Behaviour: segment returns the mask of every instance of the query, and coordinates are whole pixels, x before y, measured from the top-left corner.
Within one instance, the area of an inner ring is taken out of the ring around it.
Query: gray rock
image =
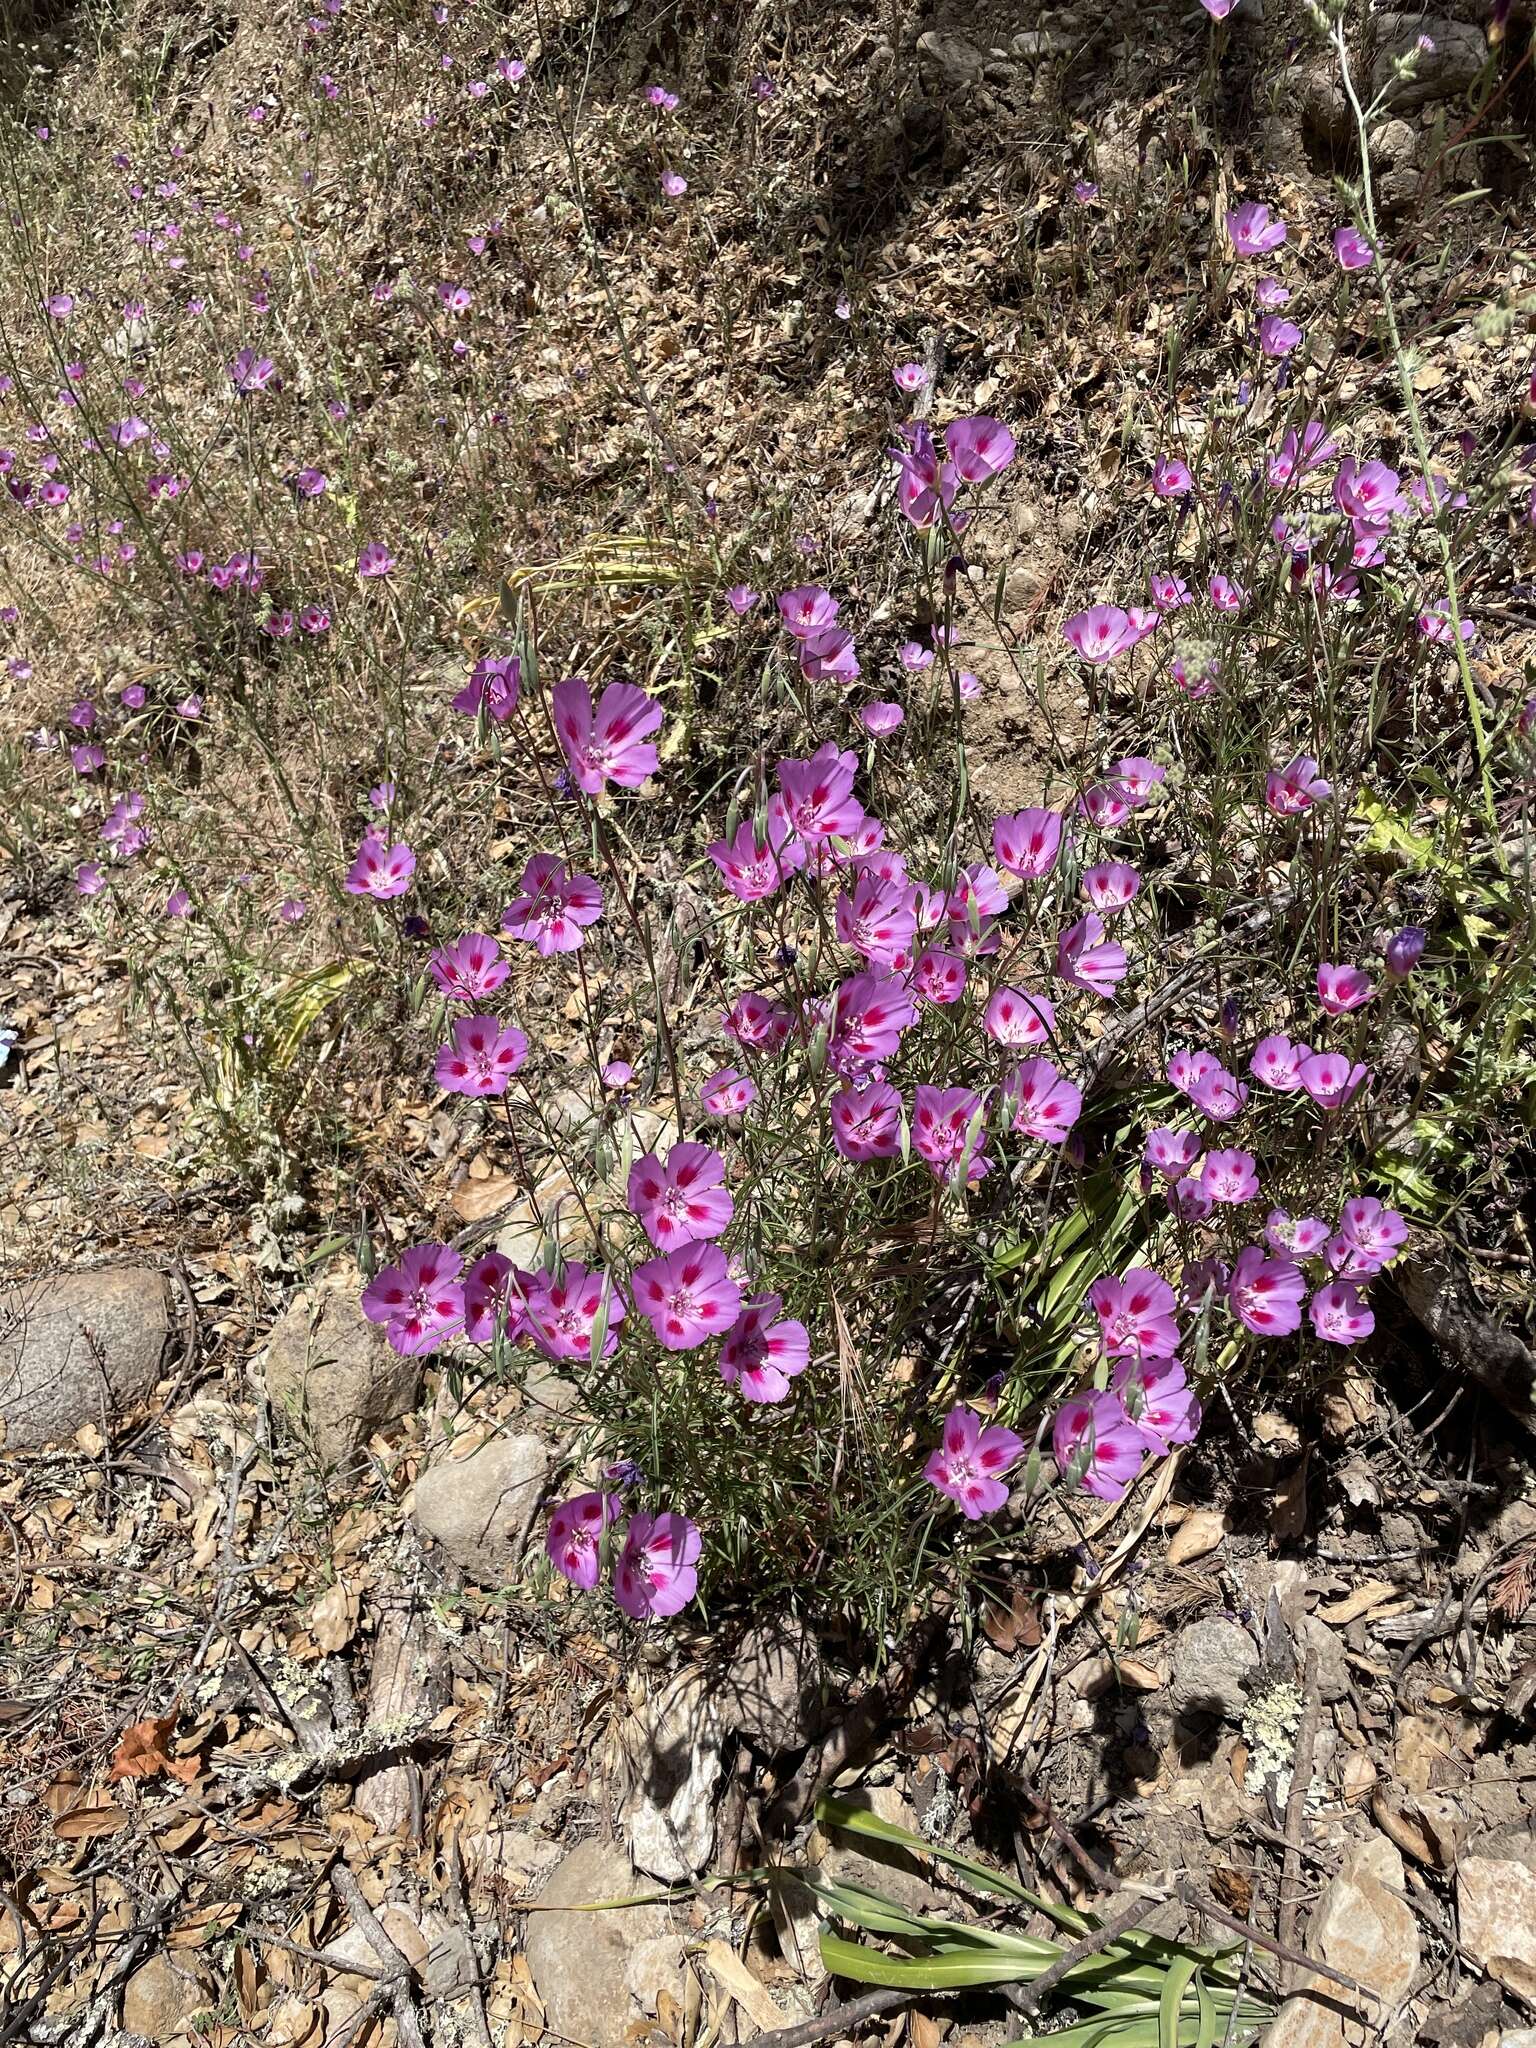
[[[0,1443],[11,1449],[32,1449],[67,1439],[86,1423],[110,1424],[123,1409],[150,1394],[160,1374],[172,1328],[171,1297],[164,1276],[148,1268],[120,1267],[64,1275],[7,1291],[0,1299]]]
[[[1340,1635],[1313,1613],[1302,1617],[1299,1628],[1298,1653],[1303,1660],[1309,1648],[1317,1651],[1317,1681],[1320,1700],[1325,1704],[1332,1704],[1347,1697],[1350,1689],[1344,1642]]]
[[[547,1482],[550,1460],[548,1447],[536,1436],[495,1437],[461,1458],[442,1457],[416,1478],[412,1512],[418,1529],[442,1547],[468,1577],[487,1586],[503,1583],[515,1573],[522,1559],[513,1555],[513,1546]]]
[[[1181,1718],[1197,1715],[1218,1715],[1229,1720],[1239,1720],[1249,1703],[1248,1681],[1257,1673],[1260,1661],[1257,1647],[1245,1628],[1226,1617],[1216,1616],[1194,1623],[1181,1632],[1172,1646],[1169,1698],[1175,1715]]]
[[[941,92],[948,92],[979,84],[986,72],[989,60],[985,50],[964,37],[945,31],[931,31],[919,37],[916,48],[919,72],[924,83]]]
[[[1016,34],[1011,40],[1010,49],[1014,58],[1028,62],[1037,62],[1067,47],[1068,39],[1056,33],[1036,30]]]
[[[262,1372],[268,1395],[295,1431],[307,1435],[327,1464],[344,1464],[358,1452],[375,1430],[409,1412],[415,1404],[421,1380],[420,1360],[401,1356],[390,1347],[382,1329],[366,1320],[359,1305],[363,1280],[355,1267],[343,1266],[323,1276],[313,1288],[298,1295],[270,1334]]]
[[[705,1868],[713,1852],[715,1836],[714,1791],[719,1778],[725,1727],[714,1682],[696,1668],[662,1680],[621,1727],[617,1740],[616,1775],[631,1858],[636,1867],[666,1882],[687,1882]]]
[[[210,2011],[216,2002],[183,1955],[157,1954],[138,1967],[123,1986],[122,2021],[124,2030],[155,2043],[169,2042],[195,2013]]]
[[[1525,2001],[1536,1997],[1536,1875],[1521,1861],[1475,1856],[1463,1858],[1456,1875],[1460,1942],[1494,1978]]]
[[[1482,28],[1437,16],[1385,12],[1376,17],[1376,53],[1371,75],[1372,94],[1385,94],[1386,103],[1398,110],[1462,95],[1479,76],[1488,53]],[[1433,42],[1433,50],[1417,53],[1411,76],[1396,78],[1396,63],[1414,51],[1421,36]]]
[[[1384,2011],[1390,2011],[1403,1998],[1417,1975],[1420,1953],[1418,1922],[1402,1897],[1406,1876],[1400,1853],[1385,1836],[1375,1835],[1353,1846],[1319,1902],[1308,1931],[1306,1951],[1374,1992]],[[1318,1996],[1294,1996],[1286,2002],[1266,2037],[1266,2048],[1345,2048],[1344,2009],[1334,2002],[1328,1979],[1315,1977],[1310,1986]]]
[[[797,1624],[763,1624],[744,1637],[719,1685],[717,1695],[726,1727],[771,1754],[804,1745],[810,1738],[819,1710],[821,1682],[820,1655],[814,1640]]]
[[[644,1905],[607,1913],[552,1910],[632,1895],[638,1887],[622,1848],[593,1839],[579,1845],[567,1854],[540,1894],[541,1910],[529,1916],[523,1949],[551,2036],[581,2043],[614,2044],[623,2041],[633,2015],[633,2000],[625,1977],[631,1954],[673,1933],[671,1917],[666,1906]]]

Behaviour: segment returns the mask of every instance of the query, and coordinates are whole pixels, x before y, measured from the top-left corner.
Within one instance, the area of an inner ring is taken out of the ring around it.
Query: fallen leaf
[[[130,1815],[126,1809],[110,1802],[102,1805],[77,1808],[55,1820],[55,1833],[64,1841],[81,1841],[116,1832],[129,1823]]]
[[[1037,1602],[1023,1584],[1012,1587],[1010,1603],[1006,1608],[998,1601],[988,1601],[983,1608],[982,1625],[989,1640],[999,1651],[1009,1655],[1016,1654],[1020,1649],[1037,1647],[1043,1638]]]
[[[1188,1515],[1171,1537],[1165,1560],[1170,1569],[1207,1555],[1218,1547],[1226,1534],[1226,1521],[1223,1512],[1211,1509],[1199,1509]]]
[[[516,1200],[520,1190],[520,1183],[515,1176],[503,1174],[483,1179],[464,1179],[452,1192],[449,1203],[461,1221],[471,1223],[482,1221],[509,1206]]]
[[[787,2025],[787,2016],[778,2006],[766,1989],[724,1941],[715,1938],[707,1943],[702,1952],[702,1960],[711,1973],[759,2029],[764,2032],[772,2032]]]
[[[357,1590],[344,1580],[338,1579],[312,1606],[306,1618],[309,1630],[321,1651],[327,1654],[336,1654],[349,1644],[357,1632],[360,1616],[360,1598]]]
[[[199,1764],[196,1757],[175,1759],[169,1755],[167,1744],[181,1712],[178,1707],[163,1718],[149,1717],[131,1725],[123,1734],[114,1753],[109,1777],[112,1782],[128,1779],[149,1779],[165,1773],[188,1785],[198,1776]]]

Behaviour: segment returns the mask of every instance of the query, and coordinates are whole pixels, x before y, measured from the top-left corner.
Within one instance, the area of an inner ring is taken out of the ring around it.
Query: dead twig
[[[1307,1792],[1311,1783],[1313,1758],[1320,1712],[1317,1651],[1314,1646],[1306,1651],[1302,1679],[1303,1706],[1297,1737],[1285,1819],[1285,1850],[1277,1933],[1282,1942],[1294,1949],[1299,1902],[1301,1843]],[[1282,1973],[1282,1988],[1289,1991],[1295,1988],[1295,1966],[1289,1966]]]
[[[1150,1910],[1163,1902],[1165,1894],[1149,1889],[1115,1916],[1064,1949],[1058,1959],[1011,2000],[1015,2011],[1031,2015],[1077,1964],[1107,1947],[1138,1924]]]
[[[848,2032],[865,2020],[881,2016],[913,2002],[914,1993],[899,1989],[881,1989],[829,2010],[809,2020],[756,2037],[754,2048],[815,2048]]]
[[[329,1873],[329,1883],[383,1966],[382,1992],[386,1990],[402,2048],[427,2048],[417,2004],[411,1966],[388,1933],[365,1898],[354,1874],[344,1862],[338,1862]]]

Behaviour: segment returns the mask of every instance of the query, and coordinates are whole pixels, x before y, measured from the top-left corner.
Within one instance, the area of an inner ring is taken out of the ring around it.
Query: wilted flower
[[[1127,970],[1127,957],[1119,942],[1106,940],[1104,924],[1098,915],[1090,913],[1060,934],[1057,941],[1055,971],[1057,978],[1085,992],[1103,997],[1123,979]]]
[[[966,1518],[973,1521],[1006,1505],[1009,1490],[1000,1476],[1023,1455],[1023,1442],[1014,1432],[993,1424],[984,1429],[975,1412],[958,1404],[946,1417],[939,1446],[929,1455],[923,1474],[930,1484],[957,1504]]]
[[[254,395],[274,386],[278,380],[275,364],[270,359],[260,355],[252,348],[246,347],[239,352],[231,364],[229,373],[236,392],[242,395]]]
[[[1427,932],[1422,927],[1408,926],[1395,933],[1384,948],[1384,965],[1389,977],[1399,980],[1406,978],[1415,969],[1424,950],[1427,938]]]
[[[738,583],[728,588],[725,594],[726,602],[738,617],[744,616],[762,601],[759,593],[746,584]]]

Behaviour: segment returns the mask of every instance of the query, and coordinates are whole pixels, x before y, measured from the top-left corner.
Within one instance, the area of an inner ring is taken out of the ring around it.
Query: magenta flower
[[[793,837],[784,799],[776,795],[769,803],[766,816],[767,842],[757,841],[753,819],[743,819],[732,841],[715,841],[705,850],[717,867],[730,893],[743,903],[764,900],[776,893],[783,881],[806,865],[806,849]]]
[[[1011,1049],[1024,1050],[1044,1044],[1056,1034],[1055,1006],[1048,999],[1011,987],[1001,987],[990,997],[983,1015],[983,1027],[997,1043]]]
[[[1325,963],[1320,964],[1317,971],[1317,987],[1320,1004],[1327,1014],[1337,1016],[1352,1012],[1371,1000],[1375,992],[1375,986],[1361,968],[1348,964]]]
[[[328,488],[328,478],[324,472],[313,466],[307,466],[300,469],[294,477],[294,486],[302,497],[314,498],[323,495]]]
[[[275,364],[268,358],[261,356],[252,348],[246,347],[239,352],[231,364],[229,373],[236,392],[242,395],[254,395],[275,386],[278,382]]]
[[[466,1339],[479,1346],[493,1343],[499,1331],[512,1340],[528,1331],[527,1307],[535,1287],[542,1284],[545,1276],[523,1273],[502,1253],[491,1251],[482,1255],[464,1272],[463,1285]]]
[[[1257,282],[1254,289],[1256,301],[1263,310],[1274,312],[1288,304],[1293,294],[1276,279],[1264,278]]]
[[[1144,1148],[1143,1159],[1146,1166],[1169,1180],[1178,1180],[1190,1172],[1201,1157],[1201,1140],[1194,1131],[1159,1126],[1148,1133]]]
[[[658,767],[657,749],[647,739],[662,724],[662,708],[635,685],[616,681],[606,687],[594,711],[586,680],[578,675],[558,683],[552,694],[552,713],[557,736],[577,785],[588,795],[599,795],[608,780],[624,788],[638,788]]]
[[[1375,1197],[1355,1197],[1345,1202],[1339,1221],[1339,1231],[1376,1270],[1390,1262],[1407,1240],[1408,1228],[1405,1219],[1396,1211],[1385,1207]]]
[[[784,759],[777,764],[777,774],[790,827],[806,841],[813,842],[833,837],[849,837],[865,819],[864,809],[851,792],[858,765],[857,756],[828,742],[808,760]]]
[[[1255,202],[1247,202],[1227,212],[1225,223],[1228,238],[1235,254],[1242,259],[1270,253],[1286,242],[1287,228],[1283,220],[1271,216],[1269,207]]]
[[[1238,0],[1201,0],[1202,5],[1209,16],[1216,21],[1224,21],[1238,4]]]
[[[500,926],[511,936],[533,944],[541,957],[577,950],[583,944],[585,930],[601,918],[604,894],[595,879],[584,874],[572,874],[557,855],[542,853],[531,857],[518,884],[518,893],[504,911]]]
[[[892,1058],[898,1051],[902,1034],[917,1017],[905,985],[897,977],[865,973],[844,981],[837,989],[829,1037],[829,1054],[836,1072],[848,1075],[860,1068]]]
[[[299,898],[285,898],[278,906],[276,915],[284,924],[293,925],[302,921],[307,912],[307,906]]]
[[[1257,1163],[1252,1154],[1236,1148],[1208,1151],[1202,1165],[1200,1175],[1203,1190],[1214,1204],[1244,1204],[1258,1195]]]
[[[1189,494],[1194,488],[1194,477],[1187,463],[1179,457],[1159,454],[1155,460],[1152,475],[1152,488],[1157,497],[1167,499]]]
[[[805,1370],[809,1360],[809,1338],[803,1323],[790,1319],[779,1320],[783,1299],[777,1294],[763,1294],[750,1299],[724,1340],[718,1364],[725,1384],[738,1386],[744,1400],[760,1404],[776,1404],[788,1397],[790,1380]]]
[[[1051,1145],[1063,1143],[1081,1113],[1082,1096],[1078,1086],[1061,1076],[1049,1058],[1037,1057],[1023,1061],[1004,1080],[1002,1092],[1005,1104],[1012,1110],[1012,1129],[1018,1133]]]
[[[104,749],[95,742],[72,746],[70,752],[71,763],[74,770],[79,776],[88,776],[103,767],[107,758]]]
[[[598,1583],[604,1538],[623,1512],[619,1496],[592,1491],[574,1497],[557,1506],[551,1514],[546,1537],[546,1548],[551,1561],[567,1580],[584,1590],[591,1590]]]
[[[664,1164],[654,1151],[635,1161],[628,1176],[628,1207],[641,1223],[652,1244],[662,1251],[720,1236],[732,1220],[735,1204],[724,1185],[725,1163],[720,1153],[710,1146],[681,1141],[672,1146]]]
[[[723,1021],[725,1032],[739,1044],[759,1051],[772,1052],[779,1050],[787,1040],[793,1019],[787,1007],[756,991],[747,991],[735,998]]]
[[[908,395],[923,389],[929,383],[929,373],[923,364],[911,361],[894,365],[892,372],[893,380],[899,390]]]
[[[1341,463],[1335,477],[1333,495],[1336,505],[1354,521],[1385,521],[1402,509],[1399,473],[1379,461],[1358,462],[1347,456]]]
[[[860,707],[856,714],[859,723],[874,736],[884,736],[896,730],[905,722],[905,712],[900,704],[885,700],[879,700]]]
[[[1340,226],[1333,232],[1332,241],[1335,257],[1341,269],[1347,273],[1368,267],[1374,262],[1375,252],[1372,243],[1352,225]]]
[[[725,593],[725,601],[736,616],[743,617],[761,602],[760,594],[747,585],[739,583],[728,588]]]
[[[1282,769],[1269,771],[1266,780],[1265,800],[1267,808],[1277,816],[1298,815],[1332,796],[1332,785],[1320,776],[1317,762],[1310,757],[1297,755]]]
[[[946,1184],[977,1181],[988,1173],[991,1163],[985,1156],[985,1108],[982,1096],[964,1087],[942,1088],[920,1083],[916,1089],[912,1127],[912,1144],[938,1180]]]
[[[387,547],[379,542],[368,542],[360,551],[356,564],[356,574],[360,579],[369,580],[385,578],[392,574],[398,564]]]
[[[1186,582],[1172,571],[1152,571],[1149,576],[1149,587],[1154,607],[1161,615],[1176,610],[1193,602],[1193,596]]]
[[[1007,895],[996,872],[984,864],[974,863],[961,870],[945,904],[949,943],[957,950],[971,954],[996,952],[999,944],[993,919],[1008,908]]]
[[[1105,1355],[1111,1358],[1134,1357],[1172,1357],[1177,1350],[1180,1335],[1174,1318],[1175,1300],[1172,1288],[1156,1272],[1138,1268],[1128,1271],[1122,1280],[1105,1275],[1092,1283],[1088,1296],[1099,1322],[1101,1343]]]
[[[691,1350],[729,1329],[741,1310],[741,1290],[728,1271],[725,1255],[716,1244],[700,1242],[684,1245],[635,1269],[633,1276],[634,1297],[664,1348],[674,1351]]]
[[[1219,613],[1230,614],[1239,611],[1246,601],[1247,593],[1243,587],[1223,574],[1217,573],[1210,578],[1209,593],[1213,608]]]
[[[1299,1072],[1302,1088],[1321,1107],[1331,1110],[1344,1107],[1370,1078],[1370,1070],[1361,1064],[1352,1065],[1344,1056],[1334,1053],[1314,1053],[1301,1062]]]
[[[666,1513],[655,1516],[639,1512],[631,1518],[614,1573],[614,1596],[621,1609],[635,1621],[669,1616],[682,1610],[693,1598],[697,1589],[697,1562],[703,1546],[698,1528],[682,1514]]]
[[[1102,602],[1068,619],[1063,626],[1064,637],[1083,659],[1094,665],[1103,665],[1133,645],[1135,637],[1127,613],[1119,607]]]
[[[1188,1386],[1183,1367],[1176,1358],[1162,1359],[1123,1359],[1115,1368],[1111,1382],[1112,1391],[1118,1396],[1127,1419],[1140,1434],[1147,1449],[1156,1455],[1165,1456],[1177,1445],[1193,1441],[1198,1432],[1202,1412],[1199,1400]]]
[[[370,895],[379,900],[387,900],[405,894],[416,868],[414,851],[403,841],[389,846],[380,836],[370,833],[364,839],[342,886],[350,893]]]
[[[468,682],[452,699],[452,709],[472,717],[483,709],[490,718],[500,725],[510,719],[518,704],[521,684],[521,663],[517,656],[497,657],[486,655],[475,664]]]
[[[1250,1059],[1248,1071],[1262,1084],[1278,1092],[1295,1093],[1301,1088],[1300,1067],[1304,1059],[1310,1056],[1311,1048],[1298,1042],[1294,1043],[1283,1034],[1270,1034],[1258,1042]]]
[[[944,1007],[958,1001],[965,989],[968,976],[967,964],[962,955],[937,947],[928,947],[920,954],[912,969],[910,981],[914,994],[929,1003]]]
[[[1191,1100],[1209,1117],[1216,1121],[1229,1121],[1247,1100],[1248,1090],[1210,1052],[1179,1049],[1169,1058],[1166,1077],[1172,1086]]]
[[[930,1455],[924,1467],[924,1478],[959,1506],[966,1519],[974,1521],[1007,1505],[1009,1489],[1000,1476],[1016,1463],[1025,1448],[1021,1439],[1012,1431],[994,1424],[983,1428],[975,1412],[957,1404],[946,1417],[939,1446]]]
[[[1328,1227],[1321,1219],[1314,1217],[1292,1218],[1285,1210],[1275,1209],[1268,1214],[1265,1226],[1265,1239],[1272,1252],[1281,1257],[1295,1259],[1308,1257],[1319,1250],[1328,1238]]]
[[[504,1094],[510,1079],[524,1063],[529,1045],[524,1033],[512,1027],[503,1027],[494,1016],[476,1015],[453,1020],[449,1042],[439,1049],[434,1072],[437,1086],[449,1092],[476,1097]]]
[[[1289,483],[1294,477],[1312,472],[1337,453],[1337,443],[1329,437],[1323,423],[1315,420],[1306,423],[1299,441],[1294,430],[1288,430],[1278,454],[1270,457],[1267,466],[1268,479],[1272,486],[1279,487]]]
[[[777,599],[777,606],[786,629],[797,639],[803,640],[822,633],[835,623],[840,606],[824,588],[818,585],[806,585],[785,592]]]
[[[1257,1336],[1289,1335],[1300,1327],[1302,1302],[1306,1293],[1306,1284],[1299,1267],[1288,1257],[1267,1259],[1261,1249],[1250,1245],[1237,1256],[1228,1289],[1228,1304],[1242,1325]]]
[[[505,982],[510,971],[494,938],[480,933],[469,933],[448,946],[434,950],[428,961],[428,971],[440,992],[451,1000],[474,1004],[486,999]]]
[[[1416,625],[1420,636],[1433,644],[1453,646],[1458,638],[1466,644],[1476,639],[1476,625],[1471,619],[1463,617],[1453,626],[1447,603],[1423,609],[1417,614]]]
[[[448,281],[443,281],[437,285],[437,296],[444,309],[456,314],[466,313],[471,307],[473,302],[471,293],[466,286]]]
[[[543,1350],[553,1358],[590,1359],[594,1335],[600,1321],[604,1330],[600,1355],[609,1356],[617,1347],[617,1327],[627,1311],[622,1294],[604,1271],[572,1262],[558,1275],[539,1280],[530,1292],[527,1312],[530,1332]]]
[[[834,1145],[841,1156],[855,1163],[867,1163],[877,1159],[896,1156],[900,1150],[902,1102],[899,1092],[892,1085],[878,1080],[861,1089],[852,1084],[846,1085],[832,1098],[829,1109]]]
[[[1095,909],[1105,916],[1112,915],[1131,902],[1139,890],[1141,877],[1134,867],[1122,862],[1100,863],[1084,872],[1081,879],[1083,892]]]
[[[843,628],[834,627],[799,641],[801,674],[810,682],[835,681],[846,688],[858,679],[861,672],[852,635]]]
[[[900,511],[918,531],[927,531],[950,507],[959,488],[960,474],[953,461],[941,461],[927,422],[916,421],[897,429],[904,445],[885,451],[900,471],[897,494]]]
[[[1364,1302],[1358,1287],[1349,1280],[1334,1280],[1314,1293],[1308,1305],[1308,1315],[1315,1333],[1322,1341],[1343,1346],[1354,1345],[1370,1335],[1374,1329],[1374,1314]]]
[[[1016,452],[1015,437],[1004,424],[991,416],[979,415],[954,420],[944,431],[945,454],[962,479],[974,485],[984,483],[1011,465]]]
[[[1066,1401],[1055,1418],[1052,1433],[1053,1455],[1064,1480],[1078,1482],[1084,1491],[1106,1501],[1118,1501],[1137,1477],[1147,1452],[1146,1440],[1127,1415],[1117,1393],[1089,1391]]]
[[[405,1250],[397,1264],[383,1268],[366,1284],[361,1297],[362,1312],[369,1320],[385,1326],[387,1340],[398,1353],[413,1356],[429,1352],[461,1329],[464,1309],[460,1276],[463,1261],[457,1252],[441,1244],[427,1243]]]
[[[997,818],[993,828],[993,850],[999,865],[1022,879],[1039,879],[1052,872],[1060,856],[1063,826],[1061,815],[1053,810],[1033,808]]]
[[[911,964],[916,920],[906,891],[897,883],[885,881],[868,869],[858,870],[851,890],[840,891],[835,908],[835,930],[839,942],[857,952],[868,965],[900,970]]]
[[[1106,940],[1104,923],[1095,913],[1089,913],[1059,935],[1056,949],[1055,972],[1058,979],[1090,994],[1106,997],[1127,973],[1127,959],[1124,949],[1116,942]]]
[[[724,1117],[742,1113],[758,1096],[757,1086],[751,1078],[729,1067],[715,1071],[700,1088],[700,1101],[707,1114],[714,1117]]]
[[[1282,358],[1295,350],[1303,338],[1303,330],[1292,322],[1278,315],[1267,315],[1259,322],[1259,345],[1262,354],[1269,358]]]
[[[1384,967],[1392,980],[1402,980],[1414,971],[1423,953],[1427,940],[1425,928],[1410,926],[1401,929],[1389,939],[1384,950]]]

